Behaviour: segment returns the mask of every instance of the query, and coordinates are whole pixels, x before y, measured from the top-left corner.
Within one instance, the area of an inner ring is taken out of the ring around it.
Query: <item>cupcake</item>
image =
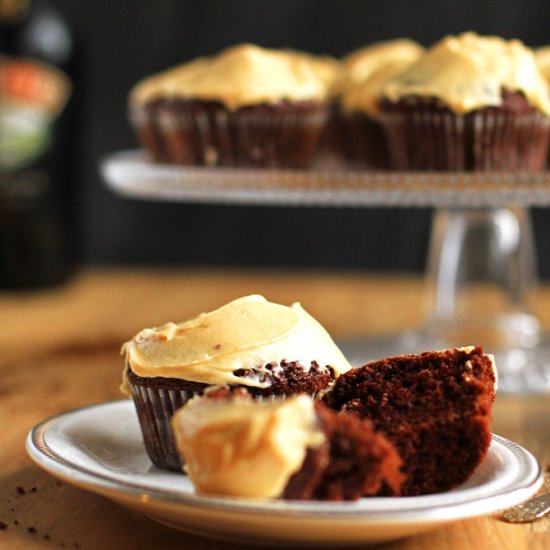
[[[348,164],[354,167],[388,168],[388,154],[382,129],[378,121],[378,97],[387,81],[419,59],[425,49],[410,39],[397,39],[367,46],[348,54],[342,61],[342,68],[331,89],[334,100],[334,114],[331,126],[334,145]]]
[[[395,445],[403,461],[404,482],[398,493],[390,489],[389,494],[411,496],[442,492],[464,483],[485,458],[491,441],[491,412],[497,385],[497,375],[493,356],[486,354],[478,347],[466,347],[385,358],[353,369],[343,374],[323,399],[324,403],[334,411],[352,413],[367,419]]]
[[[506,40],[496,37],[480,37],[470,32],[457,36],[448,36],[435,45],[414,64],[386,84],[380,102],[380,120],[386,134],[392,167],[399,170],[516,171],[537,172],[545,167],[550,131],[550,103],[548,86],[537,66],[533,52],[518,40]]]
[[[328,389],[336,378],[351,367],[324,328],[297,303],[289,307],[269,302],[262,297],[254,295],[235,300],[216,310],[179,324],[169,323],[156,328],[144,329],[122,347],[126,361],[121,390],[134,400],[147,451],[153,463],[160,468],[181,470],[181,462],[175,446],[170,426],[170,419],[174,412],[191,398],[211,388],[226,385],[231,389],[243,388],[257,400],[269,400],[275,397],[303,393],[315,396]]]
[[[311,164],[318,140],[328,116],[327,97],[331,71],[329,60],[291,51],[266,49],[250,44],[242,44],[230,48],[213,57],[199,59],[146,79],[137,84],[131,92],[129,102],[130,117],[143,147],[158,161],[188,165],[254,167],[306,167]]]
[[[403,481],[400,458],[393,445],[382,435],[374,431],[372,423],[349,413],[335,413],[304,394],[262,403],[236,396],[225,399],[211,398],[208,394],[191,401],[174,415],[172,422],[178,448],[185,460],[186,468],[198,494],[210,496],[225,496],[257,498],[342,501],[355,500],[365,495],[375,495],[385,483],[398,492]]]

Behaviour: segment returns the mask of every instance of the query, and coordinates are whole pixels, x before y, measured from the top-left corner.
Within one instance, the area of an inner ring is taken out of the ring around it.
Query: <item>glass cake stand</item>
[[[514,393],[538,393],[550,391],[550,338],[543,332],[533,309],[537,284],[534,243],[528,206],[550,206],[550,173],[530,174],[415,173],[354,171],[336,168],[317,170],[229,169],[159,165],[151,162],[139,151],[124,151],[107,156],[101,163],[101,173],[109,188],[121,196],[143,200],[264,205],[383,207],[434,207],[431,240],[426,277],[429,306],[424,325],[418,329],[385,337],[339,342],[353,364],[392,355],[473,344],[480,345],[495,355],[499,373],[499,391]]]

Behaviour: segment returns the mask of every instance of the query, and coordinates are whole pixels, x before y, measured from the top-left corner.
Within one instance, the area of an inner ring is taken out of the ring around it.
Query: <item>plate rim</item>
[[[26,438],[26,450],[32,460],[48,473],[87,490],[104,495],[108,493],[113,500],[118,496],[128,496],[135,499],[147,494],[149,504],[153,501],[161,504],[189,508],[213,509],[229,513],[253,513],[259,515],[269,514],[275,516],[317,521],[324,517],[330,517],[331,521],[355,521],[406,525],[410,523],[454,521],[496,512],[523,501],[537,492],[545,479],[541,465],[532,453],[517,443],[493,433],[490,441],[495,442],[530,464],[532,470],[525,480],[512,489],[508,488],[488,496],[469,499],[463,502],[429,503],[430,496],[436,498],[442,494],[402,497],[372,497],[368,500],[388,498],[412,501],[419,498],[429,501],[414,508],[374,510],[353,509],[357,502],[337,502],[242,499],[230,497],[209,497],[147,486],[118,479],[115,473],[111,476],[97,472],[68,460],[49,447],[44,438],[54,425],[69,417],[87,410],[121,405],[125,403],[132,404],[131,400],[122,399],[95,403],[60,412],[40,422],[31,429]]]

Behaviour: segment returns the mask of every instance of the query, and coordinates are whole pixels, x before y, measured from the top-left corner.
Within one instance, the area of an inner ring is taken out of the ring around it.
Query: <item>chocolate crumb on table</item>
[[[16,489],[17,494],[21,495],[25,495],[26,493],[25,489],[23,487],[19,486],[17,486]]]
[[[37,533],[37,529],[33,526],[31,526],[27,528],[27,531],[32,534],[36,534]]]
[[[4,530],[7,529],[8,526],[5,522],[1,521],[0,522],[0,530]]]

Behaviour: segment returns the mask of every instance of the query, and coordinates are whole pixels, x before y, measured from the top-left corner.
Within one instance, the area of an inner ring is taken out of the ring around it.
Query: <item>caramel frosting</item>
[[[303,394],[285,399],[263,402],[234,399],[227,402],[196,398],[177,411],[172,420],[172,426],[177,446],[186,463],[185,467],[198,494],[269,498],[275,498],[281,495],[291,476],[301,468],[308,448],[316,448],[325,442],[325,437],[318,426],[312,399]]]
[[[535,58],[539,69],[542,74],[547,81],[550,82],[550,46],[545,46],[535,50]]]
[[[291,50],[286,50],[290,56],[296,56],[302,59],[311,66],[311,68],[324,83],[327,87],[327,89],[339,78],[342,70],[342,66],[341,62],[333,57],[326,55],[317,55],[299,51]]]
[[[388,83],[384,90],[384,97],[392,101],[397,101],[402,98],[415,96],[437,98],[457,113],[464,113],[484,107],[502,105],[502,89],[514,92],[522,92],[531,104],[544,114],[550,114],[550,101],[548,87],[536,64],[534,53],[519,40],[505,40],[498,37],[481,37],[473,33],[465,33],[458,36],[448,36],[435,45],[415,63]]]
[[[182,323],[168,323],[156,328],[144,329],[123,346],[128,365],[136,375],[143,377],[161,377],[181,379],[213,385],[230,384],[265,387],[270,384],[259,380],[265,366],[271,363],[278,365],[282,361],[298,361],[307,371],[314,360],[319,366],[332,368],[335,377],[350,369],[350,365],[324,328],[296,302],[290,307],[272,303],[257,294],[235,300],[212,312],[204,313],[193,319]],[[252,370],[252,374],[236,377],[233,372],[239,369]],[[121,391],[129,393],[125,380]]]
[[[413,40],[403,38],[393,40],[375,43],[365,46],[350,53],[342,59],[342,70],[340,78],[336,82],[332,91],[333,95],[337,95],[342,93],[346,90],[364,82],[375,72],[386,65],[396,62],[412,63],[419,59],[425,50],[422,46]]]
[[[380,67],[376,70],[362,83],[356,85],[343,92],[340,101],[340,105],[343,111],[354,112],[364,112],[372,118],[376,118],[379,114],[379,101],[386,85],[389,81],[409,67],[413,61],[405,60],[399,60],[387,64]]]
[[[227,49],[215,56],[196,60],[148,78],[138,83],[130,93],[130,105],[139,105],[162,98],[183,98],[221,101],[229,109],[236,109],[243,106],[265,103],[276,103],[282,100],[298,101],[303,100],[323,100],[327,97],[328,62],[319,58],[313,61],[314,57],[283,50],[272,50],[249,44],[240,44]]]

